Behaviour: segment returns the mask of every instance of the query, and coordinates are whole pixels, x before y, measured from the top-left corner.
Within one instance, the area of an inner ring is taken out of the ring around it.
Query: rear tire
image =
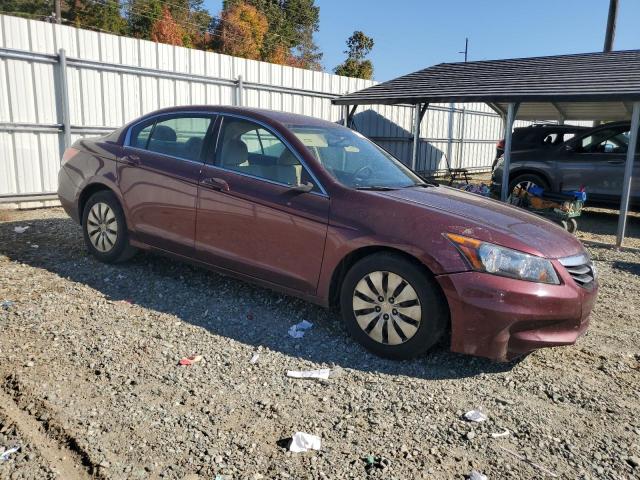
[[[106,263],[116,263],[125,261],[131,258],[136,254],[137,250],[129,244],[127,226],[125,216],[119,201],[112,191],[102,190],[92,195],[85,204],[83,212],[82,223],[85,243],[90,253],[100,261]]]
[[[513,195],[514,191],[517,187],[527,189],[531,186],[535,185],[544,189],[545,190],[549,190],[549,185],[547,181],[538,175],[534,174],[524,174],[516,177],[511,180],[509,184],[508,195],[507,202],[517,206],[521,205]]]
[[[422,355],[441,339],[449,322],[449,313],[447,304],[435,280],[422,268],[400,255],[392,253],[378,253],[364,258],[351,267],[343,280],[340,297],[341,313],[347,329],[353,337],[367,349],[382,357],[394,359],[406,359]]]

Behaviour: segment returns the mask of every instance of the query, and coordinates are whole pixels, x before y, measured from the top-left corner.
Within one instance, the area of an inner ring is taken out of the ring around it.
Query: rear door
[[[320,272],[328,226],[329,199],[319,183],[309,172],[302,162],[277,133],[262,125],[248,119],[223,116],[217,146],[203,168],[198,195],[198,214],[196,232],[196,255],[201,260],[227,269],[308,294],[315,293]],[[313,182],[313,190],[306,192],[292,190],[297,184]]]
[[[203,145],[215,119],[212,115],[199,113],[177,113],[152,118],[133,126],[127,135],[118,173],[118,179],[133,236],[144,243],[179,254],[190,256],[194,253],[196,210],[198,183],[203,165]]]

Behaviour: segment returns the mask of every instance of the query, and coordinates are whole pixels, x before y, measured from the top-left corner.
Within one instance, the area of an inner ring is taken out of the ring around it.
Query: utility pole
[[[465,40],[465,47],[464,51],[461,51],[457,53],[464,54],[464,62],[466,63],[468,59],[468,37],[466,37]]]
[[[61,0],[54,0],[55,7],[55,11],[56,23],[61,24]]]
[[[617,17],[618,5],[618,0],[610,0],[605,38],[603,51],[608,52],[612,51],[615,37],[615,33]]]

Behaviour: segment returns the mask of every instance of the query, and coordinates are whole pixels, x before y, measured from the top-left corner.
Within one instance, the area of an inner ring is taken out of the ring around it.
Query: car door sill
[[[315,295],[285,287],[281,285],[248,275],[211,264],[202,261],[141,242],[138,240],[131,239],[130,242],[132,246],[143,250],[150,251],[182,261],[220,274],[226,276],[250,283],[281,293],[287,294],[324,307],[328,307],[328,303]]]

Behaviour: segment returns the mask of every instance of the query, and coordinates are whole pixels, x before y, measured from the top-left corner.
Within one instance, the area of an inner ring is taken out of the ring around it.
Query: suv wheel
[[[380,356],[395,359],[405,359],[414,357],[424,353],[440,340],[448,323],[448,307],[434,279],[419,267],[400,255],[388,253],[373,254],[359,261],[348,271],[342,284],[340,301],[342,314],[346,327],[354,338],[368,349]]]
[[[537,186],[542,188],[547,191],[549,188],[548,182],[538,175],[532,174],[524,174],[516,177],[510,181],[509,185],[507,201],[509,203],[516,206],[520,206],[521,204],[520,192],[528,190],[531,186]]]
[[[99,191],[91,196],[84,206],[82,223],[85,242],[90,253],[99,260],[106,263],[115,263],[127,260],[136,253],[136,249],[129,244],[127,226],[123,210],[116,196],[111,191]]]

